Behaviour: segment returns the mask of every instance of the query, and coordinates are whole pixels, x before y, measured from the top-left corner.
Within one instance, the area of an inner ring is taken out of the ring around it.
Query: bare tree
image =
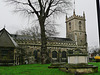
[[[24,35],[33,36],[34,39],[38,37],[40,37],[40,35],[41,35],[39,26],[35,26],[37,25],[33,26],[20,30],[17,30],[15,34],[20,35]],[[47,37],[51,37],[56,36],[60,33],[58,32],[57,32],[56,28],[53,22],[52,24],[48,23],[50,24],[46,25],[46,32],[45,32]]]
[[[40,31],[38,26],[31,26],[33,27],[22,29],[24,30],[20,30],[16,31],[16,34],[19,35],[24,35],[33,36],[34,39],[38,37],[40,37]]]
[[[71,2],[70,1],[72,0],[6,0],[8,3],[13,4],[16,6],[16,12],[20,12],[20,11],[30,15],[35,15],[37,18],[40,26],[41,36],[41,45],[42,43],[41,48],[41,53],[42,51],[41,55],[42,54],[41,56],[43,60],[42,62],[43,64],[46,63],[45,60],[47,57],[48,56],[46,51],[47,49],[47,45],[46,47],[47,41],[45,30],[46,30],[45,26],[46,20],[48,20],[55,15],[61,14],[62,13],[66,13],[66,12],[70,7]]]

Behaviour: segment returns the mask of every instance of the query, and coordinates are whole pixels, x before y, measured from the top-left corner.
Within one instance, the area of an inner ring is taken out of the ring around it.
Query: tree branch
[[[50,0],[49,4],[45,13],[45,17],[47,17],[48,13],[49,15],[50,8],[52,4],[54,1],[55,0]]]
[[[38,17],[39,17],[38,10],[37,12],[35,8],[34,7],[34,5],[33,7],[30,0],[28,0],[29,6],[32,8],[34,12],[37,16]]]

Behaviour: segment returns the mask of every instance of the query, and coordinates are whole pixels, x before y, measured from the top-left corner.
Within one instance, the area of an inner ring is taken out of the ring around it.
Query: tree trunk
[[[44,21],[43,17],[39,19],[40,26],[41,32],[41,62],[42,64],[46,64],[47,54],[47,48],[46,43],[47,45],[47,39],[45,33],[45,24],[44,26],[45,21]]]

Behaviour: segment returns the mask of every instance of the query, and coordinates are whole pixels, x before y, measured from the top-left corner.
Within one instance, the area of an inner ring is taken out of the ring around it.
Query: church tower
[[[83,16],[80,16],[75,14],[75,9],[73,12],[73,16],[72,16],[68,18],[66,14],[66,36],[67,38],[71,38],[72,40],[76,42],[77,45],[80,45],[85,46],[83,45],[87,46],[87,37],[86,33],[85,20],[86,22],[85,18],[85,14],[83,11]]]

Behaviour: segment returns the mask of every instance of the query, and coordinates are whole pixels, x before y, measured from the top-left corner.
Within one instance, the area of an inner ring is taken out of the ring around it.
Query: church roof
[[[64,41],[74,41],[69,38],[65,38],[55,37],[48,37],[48,41],[49,40],[61,41],[63,42]]]
[[[12,38],[16,39],[17,41],[17,39],[20,40],[33,40],[33,37],[32,36],[24,35],[11,34]]]
[[[10,35],[8,31],[4,28],[0,31],[0,47],[18,47],[18,45],[13,39]]]
[[[68,38],[55,37],[47,37],[47,41],[51,41],[60,42],[66,42],[75,43],[72,39]],[[14,40],[34,40],[33,36],[26,35],[22,35],[12,34],[11,35]],[[40,40],[42,38],[39,37],[38,36],[36,40]]]
[[[12,37],[17,40],[33,40],[33,36],[23,35],[21,35],[11,34]],[[65,41],[69,41],[71,42],[74,41],[69,38],[66,38],[54,37],[47,37],[47,40],[50,41],[63,41],[61,42]],[[39,39],[40,39],[40,37],[36,37]]]

